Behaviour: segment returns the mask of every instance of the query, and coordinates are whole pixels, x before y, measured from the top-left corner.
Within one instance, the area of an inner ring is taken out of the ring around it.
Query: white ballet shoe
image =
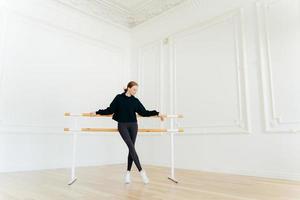
[[[125,183],[128,184],[131,182],[130,173],[130,171],[127,171],[125,177]]]
[[[142,171],[141,169],[140,174],[144,183],[145,184],[149,183],[149,178],[147,176],[145,171],[143,169]]]

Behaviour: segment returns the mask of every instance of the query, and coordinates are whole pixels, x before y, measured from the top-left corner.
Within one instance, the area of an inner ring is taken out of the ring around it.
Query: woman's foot
[[[127,171],[125,177],[125,183],[128,184],[131,182],[130,173],[130,171]]]
[[[145,171],[143,169],[142,171],[141,169],[140,174],[144,183],[145,184],[149,183],[149,180],[147,176]]]

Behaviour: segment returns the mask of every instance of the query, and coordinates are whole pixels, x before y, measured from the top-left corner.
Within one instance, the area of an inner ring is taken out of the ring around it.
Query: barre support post
[[[76,154],[77,138],[77,132],[73,131],[72,130],[73,135],[72,150],[72,160],[71,173],[70,180],[68,184],[68,185],[72,185],[77,179],[75,171],[76,167]],[[76,118],[75,121],[75,128],[78,128],[78,118]]]
[[[171,176],[168,177],[168,179],[176,183],[178,183],[178,182],[175,178],[174,160],[174,131],[172,131],[170,132],[170,136],[171,142],[170,140],[171,146],[170,144],[171,148]],[[174,120],[176,119],[172,118],[170,120],[171,130],[174,130]]]

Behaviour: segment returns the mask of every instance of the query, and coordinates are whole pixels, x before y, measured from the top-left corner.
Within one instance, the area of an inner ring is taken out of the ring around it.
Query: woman
[[[149,181],[149,180],[144,169],[142,169],[137,153],[134,146],[138,130],[138,125],[136,117],[136,111],[140,115],[145,117],[152,116],[157,116],[161,117],[160,118],[162,122],[166,116],[160,113],[155,110],[150,111],[146,110],[142,103],[134,95],[137,93],[138,85],[135,81],[131,81],[127,84],[127,88],[124,88],[124,92],[120,94],[117,94],[111,103],[110,106],[105,109],[100,109],[96,112],[92,112],[91,115],[97,115],[95,114],[106,115],[113,114],[112,119],[118,122],[118,130],[122,138],[128,147],[129,151],[128,156],[127,171],[125,177],[125,183],[130,183],[130,174],[132,163],[134,162],[139,171],[143,181],[146,185]]]

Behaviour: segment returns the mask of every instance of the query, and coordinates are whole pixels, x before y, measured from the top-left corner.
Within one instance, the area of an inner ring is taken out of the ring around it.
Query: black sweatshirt
[[[125,92],[124,92],[120,94],[117,94],[111,103],[110,106],[105,109],[99,109],[96,113],[96,114],[105,115],[113,114],[113,115],[112,119],[118,122],[137,122],[136,116],[136,112],[140,115],[145,117],[158,115],[160,113],[155,110],[149,111],[145,109],[145,108],[139,100],[139,99],[132,95],[130,97],[125,94]]]

